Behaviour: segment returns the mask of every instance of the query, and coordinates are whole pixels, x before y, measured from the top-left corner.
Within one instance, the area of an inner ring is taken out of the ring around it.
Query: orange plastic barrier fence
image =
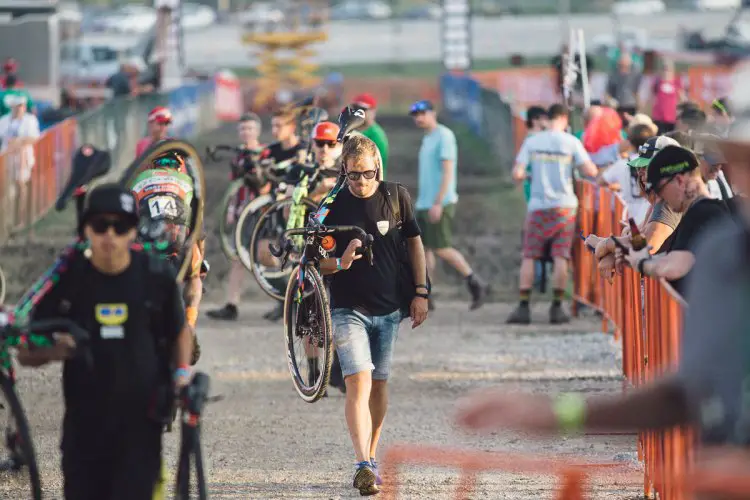
[[[464,499],[470,496],[476,486],[477,475],[484,472],[499,471],[516,474],[533,474],[554,475],[560,477],[560,485],[554,498],[558,500],[581,500],[585,498],[587,480],[591,474],[613,473],[630,474],[633,470],[619,463],[589,463],[573,458],[555,459],[526,456],[515,453],[508,453],[473,451],[433,446],[411,445],[397,445],[389,448],[383,458],[383,481],[386,486],[381,495],[384,500],[396,500],[399,490],[399,466],[406,464],[414,464],[459,469],[461,474],[455,494],[455,499]]]
[[[683,307],[682,299],[663,281],[651,279],[641,279],[637,273],[628,268],[611,284],[599,276],[593,255],[585,246],[582,240],[578,238],[574,252],[575,300],[601,311],[604,331],[609,331],[609,320],[615,327],[615,334],[621,339],[623,352],[622,368],[629,385],[636,386],[652,381],[676,366],[680,349]],[[641,433],[639,437],[639,456],[645,463],[644,491],[648,496],[656,492],[662,500],[681,500],[687,497],[678,478],[684,477],[692,455],[692,436],[689,430],[680,428],[662,432]],[[619,235],[622,227],[624,204],[616,194],[586,181],[579,181],[576,188],[580,203],[579,224],[582,235],[595,234],[600,236]]]
[[[11,233],[28,227],[42,217],[54,204],[59,193],[69,176],[72,157],[77,145],[77,123],[75,118],[70,118],[45,131],[34,145],[34,162],[28,182],[22,182],[23,176],[19,178],[18,174],[29,168],[29,156],[24,152],[10,152],[0,155],[0,242],[5,240]]]

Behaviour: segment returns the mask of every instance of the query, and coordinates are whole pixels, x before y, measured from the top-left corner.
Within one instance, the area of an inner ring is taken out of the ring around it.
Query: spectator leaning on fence
[[[0,151],[7,154],[6,168],[10,169],[16,191],[16,223],[28,222],[26,213],[28,185],[35,162],[34,144],[40,136],[39,122],[36,116],[27,112],[27,101],[24,95],[10,95],[4,101],[10,107],[11,112],[0,117]]]
[[[416,125],[425,131],[419,151],[418,162],[418,195],[415,205],[416,215],[422,234],[422,239],[425,247],[428,270],[433,277],[436,264],[435,256],[446,262],[465,278],[472,299],[470,310],[482,306],[489,291],[488,285],[476,275],[461,253],[453,247],[452,234],[452,225],[458,200],[457,187],[457,170],[458,152],[455,134],[446,126],[438,123],[433,104],[425,99],[411,105],[410,112]]]
[[[685,278],[693,266],[695,245],[702,232],[717,222],[730,217],[728,209],[722,201],[710,199],[708,190],[703,180],[699,166],[699,160],[693,152],[685,148],[676,146],[667,146],[656,154],[648,167],[646,189],[655,191],[674,211],[684,214],[672,236],[665,243],[656,255],[651,255],[648,247],[636,252],[631,250],[626,257],[629,263],[642,274],[666,278],[679,294],[685,294]]]
[[[376,115],[377,101],[371,94],[365,93],[357,96],[353,99],[353,104],[365,110],[365,123],[359,131],[366,137],[373,141],[377,146],[381,156],[382,162],[382,179],[386,178],[389,150],[389,144],[386,133],[383,129],[376,121]]]
[[[616,191],[625,203],[628,217],[633,217],[638,225],[642,225],[651,206],[641,189],[638,180],[638,173],[628,165],[629,161],[634,159],[638,156],[637,152],[654,133],[654,128],[648,125],[639,124],[628,128],[628,142],[632,149],[628,158],[622,158],[609,167],[600,172],[597,180],[598,184],[611,190]]]
[[[710,108],[710,112],[707,118],[709,122],[719,129],[721,137],[725,137],[728,133],[730,127],[733,122],[734,118],[731,112],[730,105],[727,98],[718,98],[713,101]]]
[[[720,136],[709,134],[699,134],[694,141],[694,150],[700,161],[700,168],[702,177],[707,186],[710,198],[724,201],[729,206],[734,195],[731,187],[725,178],[723,170],[726,165],[726,159],[716,144]]]
[[[3,72],[0,76],[0,89],[6,88],[7,83],[7,79],[12,76],[15,80],[15,85],[18,87],[23,87],[23,83],[17,78],[18,65],[17,61],[13,58],[7,58],[3,65]]]
[[[550,323],[565,323],[570,319],[562,309],[561,302],[568,280],[568,263],[574,237],[578,202],[574,188],[573,167],[578,167],[584,176],[595,177],[598,171],[579,140],[566,132],[568,125],[568,111],[563,105],[555,104],[548,111],[548,126],[545,130],[526,138],[517,156],[513,170],[513,179],[519,183],[525,180],[527,165],[531,164],[531,196],[529,201],[524,234],[523,256],[520,275],[520,304],[508,319],[508,323],[529,324],[531,319],[529,301],[534,279],[534,261],[544,257],[549,244],[554,262],[554,298],[550,312]]]

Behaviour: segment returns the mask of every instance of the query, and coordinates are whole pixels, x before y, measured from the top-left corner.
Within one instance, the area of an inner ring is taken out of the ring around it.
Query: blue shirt
[[[453,176],[448,191],[442,201],[443,206],[456,203],[458,199],[457,190],[457,142],[454,133],[446,126],[438,124],[436,128],[424,136],[419,152],[418,187],[418,195],[415,205],[416,210],[428,210],[433,206],[440,191],[443,175],[443,167],[442,162],[448,160],[453,162]]]
[[[570,134],[563,132],[547,130],[535,134],[526,138],[517,156],[515,164],[531,165],[531,191],[528,206],[528,211],[534,211],[558,208],[577,208],[578,202],[574,189],[573,169],[589,160],[589,156],[580,140]]]

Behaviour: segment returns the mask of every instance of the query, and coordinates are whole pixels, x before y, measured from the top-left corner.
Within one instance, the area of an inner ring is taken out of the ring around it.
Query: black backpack
[[[415,296],[416,292],[413,270],[408,251],[407,239],[402,236],[400,240],[398,289],[402,315],[405,317],[409,316],[411,303]],[[403,220],[401,214],[399,191],[401,184],[387,181],[382,181],[378,187],[388,200],[388,204],[393,217],[396,221],[396,225],[400,235],[403,224]],[[429,275],[426,269],[426,277],[428,292],[431,292],[431,281]]]

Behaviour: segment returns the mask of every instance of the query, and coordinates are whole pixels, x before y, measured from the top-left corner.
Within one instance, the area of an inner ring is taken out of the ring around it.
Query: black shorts
[[[130,428],[107,446],[105,452],[100,451],[104,448],[99,447],[99,452],[84,453],[78,446],[63,447],[62,460],[62,469],[64,480],[64,499],[69,500],[152,500],[155,486],[161,470],[161,442],[162,430],[160,426],[153,424],[145,424],[140,428]]]

